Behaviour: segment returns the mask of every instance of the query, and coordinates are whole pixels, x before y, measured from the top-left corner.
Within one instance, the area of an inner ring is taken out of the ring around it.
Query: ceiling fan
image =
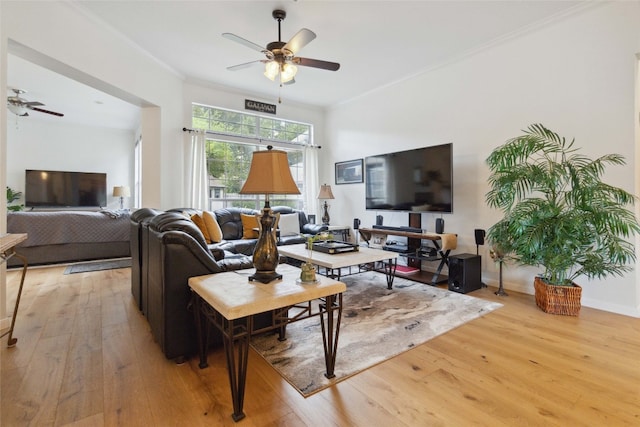
[[[273,81],[279,76],[281,84],[291,84],[295,82],[295,77],[297,70],[296,65],[316,68],[333,71],[337,71],[340,67],[339,63],[301,57],[295,56],[299,51],[316,37],[315,33],[309,29],[303,28],[299,31],[286,43],[281,40],[281,22],[286,18],[286,12],[283,10],[274,10],[272,13],[273,18],[278,21],[278,40],[267,44],[266,48],[236,35],[231,33],[223,33],[222,36],[264,54],[267,58],[258,60],[232,66],[227,68],[228,70],[235,71],[262,63],[266,64],[264,75],[268,78]]]
[[[44,106],[45,104],[35,101],[30,102],[20,97],[20,95],[26,93],[25,91],[20,89],[12,88],[12,91],[16,94],[8,97],[7,100],[8,109],[15,114],[19,116],[29,116],[28,110],[49,114],[60,117],[64,117],[64,114],[52,111],[39,108],[40,106]]]

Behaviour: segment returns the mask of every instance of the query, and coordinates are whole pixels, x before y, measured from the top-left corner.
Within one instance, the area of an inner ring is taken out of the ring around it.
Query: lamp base
[[[328,211],[328,204],[325,200],[324,205],[324,213],[322,219],[323,225],[329,225],[330,219],[330,217]]]
[[[267,284],[275,280],[282,279],[283,275],[273,271],[257,271],[252,275],[248,277],[249,281],[258,281],[262,283]]]
[[[276,236],[275,237],[279,217],[272,215],[268,200],[265,205],[262,211],[262,215],[259,218],[259,236],[254,249],[253,258],[253,262],[256,272],[248,278],[251,281],[255,280],[266,284],[283,277],[275,271],[279,262],[279,255],[277,247]]]

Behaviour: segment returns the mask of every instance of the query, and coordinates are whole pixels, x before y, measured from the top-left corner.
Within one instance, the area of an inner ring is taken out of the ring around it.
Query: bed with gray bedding
[[[7,212],[7,232],[12,233],[28,233],[28,239],[16,247],[17,252],[27,257],[29,265],[34,265],[60,263],[98,259],[126,257],[130,256],[130,224],[128,212],[122,211],[102,210],[104,211],[39,211]],[[9,260],[9,266],[17,266],[21,264],[15,257]]]

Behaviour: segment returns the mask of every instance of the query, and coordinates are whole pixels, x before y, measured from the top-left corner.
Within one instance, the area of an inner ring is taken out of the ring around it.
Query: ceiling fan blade
[[[29,107],[32,106],[44,106],[45,104],[35,101],[33,102],[24,102],[24,105]]]
[[[222,36],[227,39],[233,41],[234,41],[259,52],[264,53],[267,51],[264,47],[231,33],[223,33]]]
[[[226,68],[231,71],[235,71],[247,68],[263,63],[268,62],[265,60],[257,60],[249,62],[240,64],[228,67]]]
[[[332,71],[336,71],[340,68],[340,64],[338,63],[326,61],[314,59],[300,57],[296,57],[291,61],[298,65],[317,68]]]
[[[32,110],[40,112],[57,116],[62,117],[64,116],[64,114],[48,110],[42,109],[35,107],[27,107],[30,108]]]
[[[316,38],[316,34],[312,31],[306,28],[302,28],[291,38],[283,48],[293,53],[294,55],[301,49],[309,43]]]

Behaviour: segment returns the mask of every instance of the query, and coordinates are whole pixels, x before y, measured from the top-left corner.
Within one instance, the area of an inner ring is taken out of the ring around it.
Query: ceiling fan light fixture
[[[274,81],[279,72],[279,65],[276,61],[272,60],[273,61],[268,61],[265,66],[265,70],[264,75],[272,81]]]
[[[281,83],[286,83],[292,80],[295,76],[297,72],[297,67],[292,64],[286,63],[282,65],[281,70]]]
[[[8,105],[8,109],[14,114],[19,116],[23,116],[27,115],[28,111],[27,107],[9,102]]]

